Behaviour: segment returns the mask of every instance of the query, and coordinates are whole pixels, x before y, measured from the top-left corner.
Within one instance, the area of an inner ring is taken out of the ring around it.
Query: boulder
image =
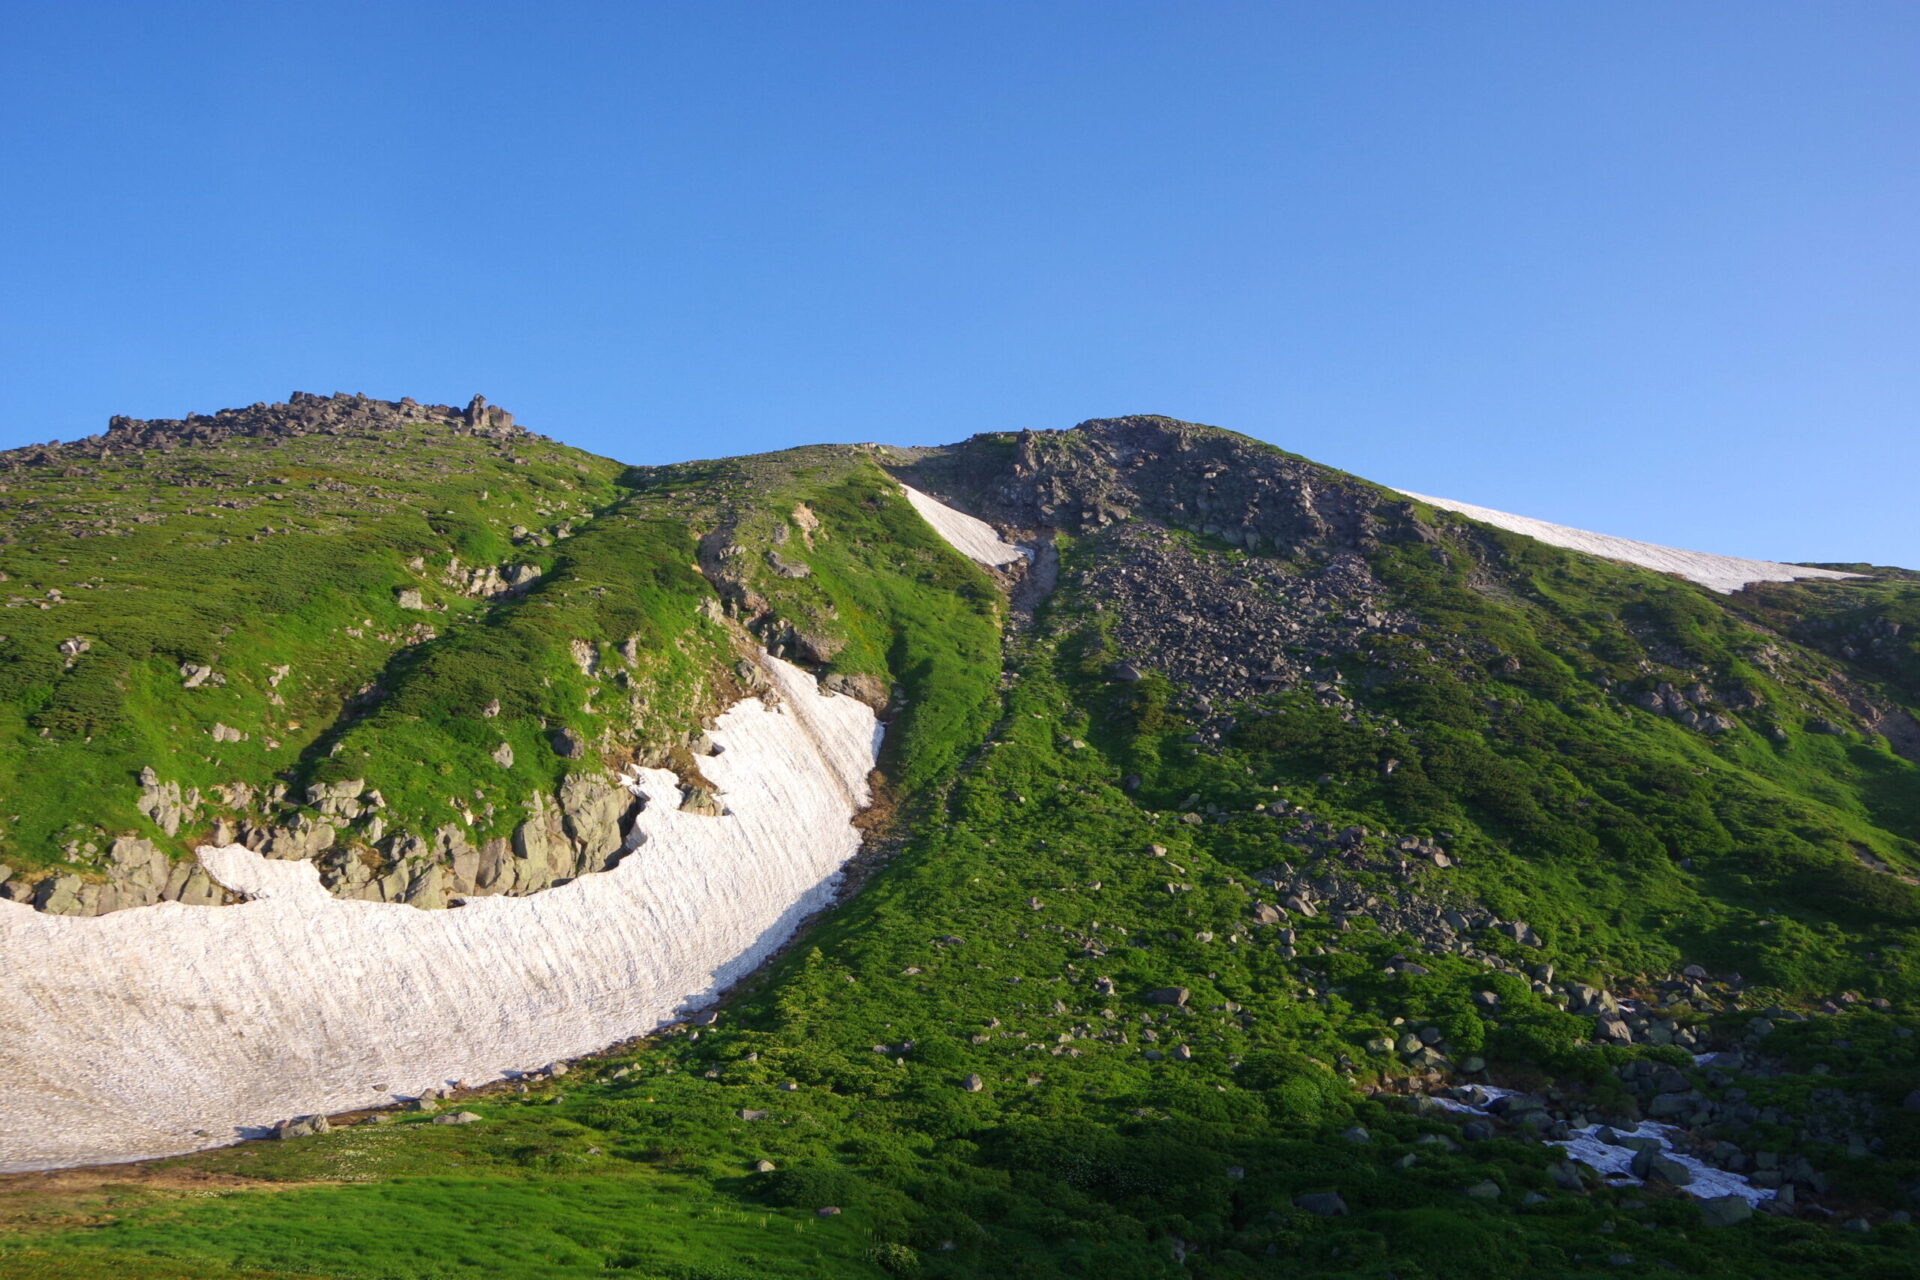
[[[1630,1164],[1633,1175],[1651,1183],[1661,1183],[1672,1186],[1687,1186],[1693,1181],[1691,1171],[1684,1165],[1659,1151],[1643,1150],[1637,1153]]]
[[[316,1135],[328,1132],[331,1126],[327,1117],[323,1114],[310,1114],[290,1118],[272,1126],[271,1135],[276,1141]]]
[[[1651,1119],[1671,1121],[1689,1116],[1701,1105],[1702,1100],[1696,1093],[1660,1094],[1651,1099],[1646,1108],[1646,1115]]]
[[[114,840],[108,851],[108,884],[102,886],[97,908],[100,913],[153,904],[163,899],[174,868],[168,856],[149,840],[131,835],[122,835]]]
[[[1549,1166],[1547,1171],[1554,1185],[1561,1190],[1577,1192],[1585,1190],[1585,1183],[1578,1166],[1569,1161],[1559,1161]]]
[[[1338,1192],[1307,1193],[1294,1197],[1292,1202],[1295,1207],[1307,1213],[1319,1216],[1346,1216],[1351,1212]]]
[[[770,568],[780,577],[790,579],[803,579],[811,575],[811,568],[806,564],[789,560],[770,548],[766,551],[766,560]]]
[[[1709,1227],[1728,1227],[1747,1221],[1753,1216],[1753,1206],[1744,1198],[1737,1195],[1728,1195],[1703,1200],[1699,1202],[1703,1224]]]
[[[558,795],[563,827],[572,842],[576,855],[576,868],[581,873],[607,869],[624,847],[625,831],[640,803],[609,774],[572,774],[562,782]]]
[[[838,695],[849,696],[881,713],[886,711],[890,702],[889,686],[881,678],[872,675],[838,672],[827,675],[821,682],[822,689]]]
[[[1181,1007],[1185,1007],[1190,997],[1190,990],[1184,987],[1167,987],[1149,991],[1145,998],[1148,1003]]]
[[[33,905],[42,912],[55,915],[89,916],[97,914],[101,886],[88,883],[76,874],[67,873],[48,877],[39,882],[33,897]]]

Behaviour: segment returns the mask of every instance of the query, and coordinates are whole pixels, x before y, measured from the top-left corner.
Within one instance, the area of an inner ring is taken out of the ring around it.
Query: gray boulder
[[[1319,1216],[1346,1216],[1351,1212],[1339,1192],[1322,1192],[1295,1196],[1292,1202],[1295,1207],[1305,1212]]]
[[[1631,1170],[1634,1175],[1650,1183],[1661,1183],[1672,1186],[1687,1186],[1693,1181],[1691,1171],[1684,1165],[1661,1152],[1649,1150],[1640,1150],[1631,1161]]]
[[[1728,1195],[1699,1201],[1703,1224],[1710,1227],[1728,1227],[1747,1221],[1754,1215],[1752,1205],[1743,1197],[1736,1195]]]
[[[323,1114],[311,1114],[289,1118],[278,1123],[271,1129],[271,1136],[277,1140],[285,1140],[316,1135],[328,1132],[331,1127],[327,1117]]]

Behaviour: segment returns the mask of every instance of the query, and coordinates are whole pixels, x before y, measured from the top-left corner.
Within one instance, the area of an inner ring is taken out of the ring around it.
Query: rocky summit
[[[977,436],[943,448],[834,445],[642,468],[574,450],[475,396],[465,407],[295,393],[287,403],[110,424],[102,435],[0,453],[0,1027],[0,1275],[1132,1277],[1920,1276],[1920,573],[1866,563],[1796,567],[1678,552],[1399,493],[1226,430],[1147,415]]]

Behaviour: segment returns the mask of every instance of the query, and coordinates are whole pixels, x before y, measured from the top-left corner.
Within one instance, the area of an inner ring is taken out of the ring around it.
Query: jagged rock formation
[[[0,452],[0,471],[63,464],[71,466],[140,450],[168,451],[191,445],[209,444],[239,438],[294,438],[313,435],[347,435],[427,423],[443,425],[499,442],[530,435],[515,424],[512,414],[477,395],[463,408],[438,404],[422,404],[410,398],[389,402],[360,394],[336,393],[327,396],[295,391],[288,401],[222,409],[210,414],[191,414],[181,419],[136,419],[120,415],[111,418],[105,433],[65,443],[51,442]]]
[[[421,404],[409,398],[389,402],[356,394],[336,393],[327,397],[295,391],[287,402],[223,409],[211,414],[191,414],[182,419],[139,420],[123,416],[112,417],[105,435],[97,438],[102,449],[169,449],[239,437],[326,435],[400,427],[424,421],[459,426],[493,439],[508,439],[524,431],[515,426],[512,414],[476,395],[464,409],[434,404]]]

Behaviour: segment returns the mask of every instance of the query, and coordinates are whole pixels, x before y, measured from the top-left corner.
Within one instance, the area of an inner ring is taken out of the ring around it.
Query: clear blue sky
[[[1044,3],[78,3],[0,2],[0,446],[96,433],[111,413],[158,417],[334,389],[458,402],[479,390],[536,429],[629,461],[666,461],[827,440],[939,442],[983,430],[1155,411],[1231,427],[1385,482],[1628,536],[1750,556],[1920,564],[1920,3]]]

